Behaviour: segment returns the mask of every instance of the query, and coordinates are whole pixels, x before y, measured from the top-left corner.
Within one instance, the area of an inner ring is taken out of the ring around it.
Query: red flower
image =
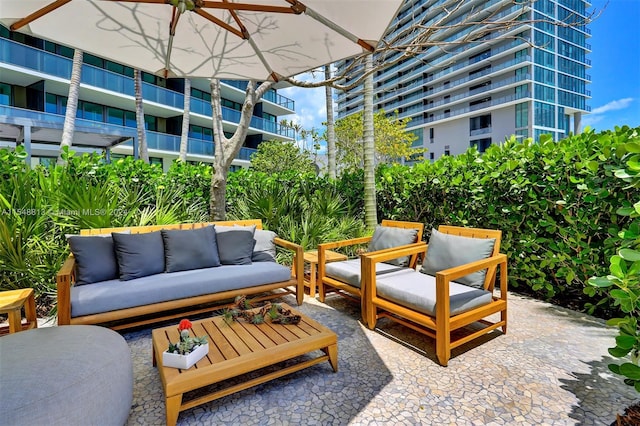
[[[180,322],[178,327],[179,331],[188,330],[192,328],[192,323],[187,319],[182,319]]]

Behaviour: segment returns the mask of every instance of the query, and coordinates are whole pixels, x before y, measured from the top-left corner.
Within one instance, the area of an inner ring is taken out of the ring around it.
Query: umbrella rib
[[[203,1],[200,7],[214,9],[224,9],[232,11],[240,10],[249,11],[283,13],[299,13],[290,7],[279,6],[263,5],[244,3],[234,3],[214,1]]]
[[[216,17],[199,8],[195,8],[193,12],[214,23],[220,26],[230,32],[243,39],[247,38],[242,32]]]
[[[367,42],[359,38],[350,32],[320,14],[297,0],[285,0],[292,5],[291,7],[293,10],[300,11],[299,13],[305,13],[306,15],[319,22],[343,36],[359,45],[364,49],[370,52],[375,51],[375,46],[373,46]]]
[[[71,1],[72,0],[57,0],[48,5],[30,14],[24,18],[20,19],[10,26],[10,31],[16,31],[26,25],[53,11]]]

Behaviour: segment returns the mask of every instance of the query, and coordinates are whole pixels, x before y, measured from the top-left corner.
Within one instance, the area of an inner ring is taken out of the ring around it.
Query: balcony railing
[[[0,123],[9,118],[13,120],[18,119],[30,120],[34,126],[61,129],[64,124],[65,115],[54,114],[7,106],[0,106]],[[76,131],[88,132],[132,138],[136,137],[136,128],[76,118]],[[180,148],[180,136],[156,132],[146,131],[148,148],[177,153]],[[193,138],[189,138],[188,153],[212,156],[214,155],[214,142]],[[249,160],[252,153],[257,150],[249,148],[242,147],[236,159]],[[126,146],[132,146],[132,141],[120,144]]]
[[[6,63],[26,68],[66,80],[70,78],[72,63],[70,59],[15,42],[4,38],[0,38],[0,62]],[[132,78],[93,66],[84,64],[82,69],[81,83],[95,87],[130,96],[134,95],[134,82]],[[158,103],[166,106],[182,110],[184,105],[184,95],[180,93],[143,82],[142,90],[143,100]],[[258,117],[253,117],[251,121],[251,127],[290,138],[294,138],[294,130],[289,127],[276,124]],[[200,99],[192,98],[191,106],[193,111],[211,117],[211,104]],[[277,95],[282,103],[293,106],[293,100]],[[228,112],[227,117],[238,117],[233,123],[237,123],[240,116]],[[238,81],[236,87],[242,83],[246,86],[246,82]],[[223,110],[235,111],[223,106]],[[269,92],[275,100],[275,93]]]
[[[295,110],[295,101],[279,94],[273,91],[267,91],[262,98],[271,102],[279,105],[283,107],[291,110]],[[225,84],[239,89],[245,91],[248,83],[246,81],[234,80],[221,80],[221,82]]]

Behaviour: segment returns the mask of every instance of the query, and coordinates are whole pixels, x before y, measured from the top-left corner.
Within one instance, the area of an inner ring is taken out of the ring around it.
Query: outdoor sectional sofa
[[[57,274],[58,324],[101,324],[116,329],[126,328],[213,310],[240,295],[269,298],[295,293],[298,305],[302,303],[304,294],[303,279],[303,251],[301,246],[279,238],[272,232],[262,230],[261,220],[242,220],[189,224],[81,230],[80,235],[68,236],[72,253]],[[275,260],[276,246],[292,251],[294,262],[293,268],[278,264]]]

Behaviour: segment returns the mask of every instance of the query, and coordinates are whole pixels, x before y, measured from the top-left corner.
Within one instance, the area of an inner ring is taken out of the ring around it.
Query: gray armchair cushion
[[[419,312],[435,317],[436,313],[436,281],[434,276],[422,274],[412,269],[407,268],[378,277],[376,283],[376,292],[378,296]],[[450,316],[457,315],[492,302],[492,294],[486,290],[475,288],[455,282],[449,282],[450,304]]]
[[[415,243],[417,238],[418,230],[416,229],[408,229],[382,226],[378,225],[375,230],[368,247],[368,251],[371,252],[410,244]],[[390,260],[385,262],[397,266],[408,266],[410,260],[409,256],[399,258]]]
[[[472,238],[459,236],[455,235],[445,234],[433,229],[429,243],[425,259],[420,272],[430,275],[434,275],[438,272],[443,270],[462,265],[475,261],[487,258],[492,254],[495,243],[495,239]],[[486,268],[484,270],[467,275],[456,280],[457,282],[477,288],[483,288],[484,282],[486,275]]]
[[[216,234],[213,225],[189,230],[162,230],[161,233],[164,244],[165,262],[166,272],[175,272],[185,270],[215,267],[221,264],[218,253],[216,241]]]
[[[112,233],[119,270],[120,279],[124,281],[155,274],[163,273],[165,269],[165,261],[163,240],[160,231],[146,233],[134,234],[129,235],[125,234]]]
[[[243,265],[252,263],[252,256],[255,243],[254,238],[254,230],[248,229],[244,227],[232,227],[216,226],[215,228],[218,251],[221,264],[226,265]]]
[[[262,262],[267,261],[276,262],[276,246],[274,240],[277,236],[276,232],[256,229],[254,234],[255,246],[252,255],[252,262]]]
[[[344,261],[332,262],[325,264],[325,275],[345,283],[347,283],[354,287],[361,288],[361,263],[359,258]],[[406,268],[384,263],[376,263],[376,275],[381,276],[388,273],[400,270]]]
[[[69,245],[74,256],[76,264],[76,280],[75,285],[83,285],[118,278],[118,266],[115,253],[113,240],[110,234],[107,236],[91,236],[69,235],[68,238]]]

